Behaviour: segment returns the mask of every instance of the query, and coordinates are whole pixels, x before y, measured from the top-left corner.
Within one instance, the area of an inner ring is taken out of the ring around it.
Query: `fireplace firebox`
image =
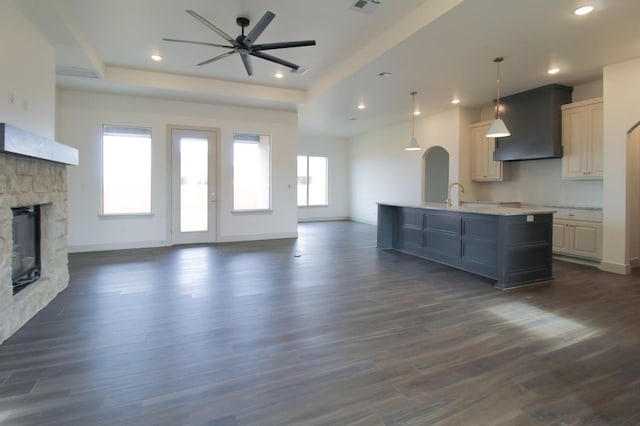
[[[27,207],[13,208],[13,227],[12,276],[13,293],[14,295],[39,279],[41,272],[40,239],[40,206],[29,206]]]

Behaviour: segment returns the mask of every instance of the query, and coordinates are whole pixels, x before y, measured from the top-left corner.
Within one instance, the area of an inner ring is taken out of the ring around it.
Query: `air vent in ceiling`
[[[362,12],[368,14],[372,13],[380,4],[382,4],[383,0],[357,0],[351,7],[351,9]]]
[[[100,77],[98,73],[94,70],[79,67],[63,66],[56,66],[56,75],[59,76],[78,77],[82,78],[99,79]]]

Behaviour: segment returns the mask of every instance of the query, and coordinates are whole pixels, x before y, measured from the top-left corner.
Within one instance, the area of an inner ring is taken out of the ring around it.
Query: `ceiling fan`
[[[245,17],[237,17],[236,22],[242,29],[242,33],[234,39],[219,28],[197,13],[192,10],[186,10],[187,13],[215,32],[227,41],[230,45],[224,45],[212,43],[168,38],[163,38],[164,41],[197,44],[230,49],[229,51],[206,60],[197,64],[199,66],[205,65],[219,60],[239,52],[248,76],[253,75],[253,67],[249,56],[253,56],[286,66],[297,72],[300,66],[291,62],[285,60],[263,52],[263,51],[276,49],[307,46],[311,46],[316,44],[315,40],[310,40],[254,44],[257,39],[276,16],[273,12],[267,11],[264,15],[245,37],[245,28],[249,26],[250,20]]]

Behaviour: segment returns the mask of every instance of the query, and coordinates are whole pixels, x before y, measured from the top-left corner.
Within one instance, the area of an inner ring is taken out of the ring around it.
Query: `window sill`
[[[324,204],[320,205],[310,205],[296,206],[299,208],[319,208],[317,207],[323,208],[327,208],[330,206],[327,204]]]

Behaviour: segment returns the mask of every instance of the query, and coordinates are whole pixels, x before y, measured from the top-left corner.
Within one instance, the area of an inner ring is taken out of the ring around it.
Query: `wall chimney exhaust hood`
[[[502,118],[511,132],[511,136],[496,139],[496,147],[494,151],[494,161],[510,161],[555,158],[562,157],[561,106],[572,102],[572,87],[552,84],[501,98],[501,114]]]

